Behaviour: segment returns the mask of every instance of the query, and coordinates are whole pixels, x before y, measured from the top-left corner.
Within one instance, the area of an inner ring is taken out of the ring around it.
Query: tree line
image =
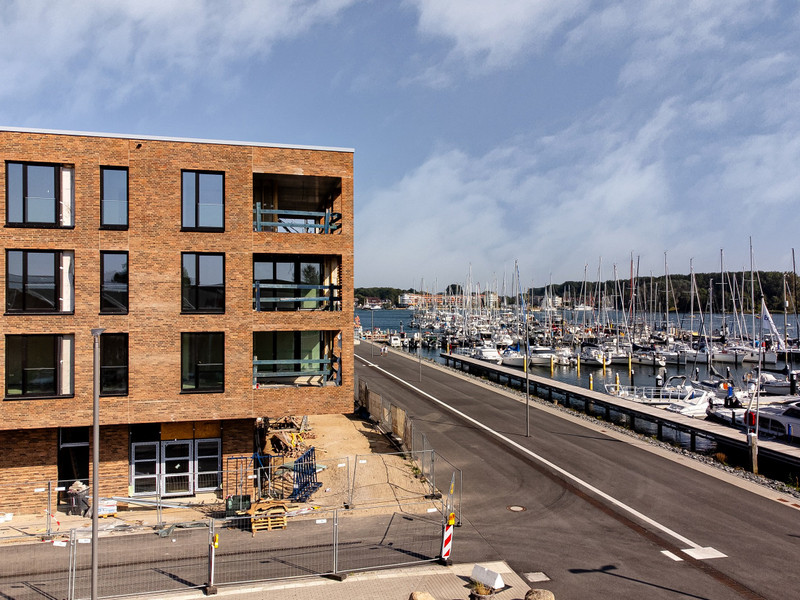
[[[748,272],[696,273],[694,291],[692,292],[691,276],[678,274],[668,276],[644,277],[623,280],[596,282],[568,281],[550,286],[529,288],[525,293],[528,304],[538,304],[545,295],[562,298],[569,304],[592,303],[596,304],[600,296],[607,298],[609,304],[630,310],[630,302],[633,295],[635,310],[688,313],[693,307],[695,311],[731,312],[735,310],[747,313],[753,311],[760,313],[762,295],[770,312],[783,312],[785,297],[788,312],[796,313],[795,297],[800,287],[800,279],[795,274],[772,271],[756,271],[752,275]],[[363,304],[367,298],[379,298],[382,302],[397,306],[399,297],[405,293],[421,293],[413,288],[404,289],[388,287],[363,287],[354,289],[356,304]],[[464,291],[461,285],[453,283],[447,286],[444,293],[448,295],[461,295]],[[516,303],[516,297],[506,296],[505,303],[511,305]]]

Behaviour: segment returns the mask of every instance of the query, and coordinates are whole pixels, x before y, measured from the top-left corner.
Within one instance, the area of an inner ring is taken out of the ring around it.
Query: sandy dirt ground
[[[323,508],[341,508],[345,506],[356,508],[423,502],[430,491],[426,483],[415,475],[415,468],[410,458],[397,450],[372,424],[353,415],[321,415],[308,417],[310,430],[303,438],[306,445],[315,449],[321,487],[309,500],[309,504]]]

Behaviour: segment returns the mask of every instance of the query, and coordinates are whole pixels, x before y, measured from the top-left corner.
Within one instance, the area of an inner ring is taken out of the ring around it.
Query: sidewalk
[[[461,564],[448,567],[432,563],[411,567],[354,573],[341,582],[321,577],[297,580],[225,587],[219,587],[217,597],[256,600],[358,600],[407,600],[413,591],[429,592],[435,600],[467,600],[470,592],[468,585],[474,564]],[[503,590],[493,595],[493,600],[523,600],[530,586],[503,561],[479,563],[485,567],[500,574],[506,586]],[[203,592],[197,591],[169,593],[168,600],[195,600],[206,597]],[[146,600],[153,596],[140,596],[140,600]]]

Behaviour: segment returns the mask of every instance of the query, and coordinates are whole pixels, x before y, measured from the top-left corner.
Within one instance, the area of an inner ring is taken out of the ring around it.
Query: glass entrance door
[[[194,490],[193,483],[193,440],[188,440],[161,441],[162,468],[161,485],[161,496],[172,496],[192,494]]]

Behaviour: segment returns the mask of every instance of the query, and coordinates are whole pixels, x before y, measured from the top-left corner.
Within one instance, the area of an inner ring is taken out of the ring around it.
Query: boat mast
[[[669,329],[669,292],[668,294],[669,286],[669,281],[667,259],[667,253],[665,250],[664,254],[665,276],[665,335],[668,335]]]
[[[751,325],[754,338],[755,336],[755,316],[754,293],[754,262],[753,255],[752,236],[749,239],[750,260],[751,280]],[[761,342],[761,335],[759,335],[759,342]],[[762,324],[762,330],[763,328],[763,322]]]
[[[689,328],[690,336],[690,343],[693,338],[694,328],[693,330],[694,312],[694,305],[695,283],[695,279],[693,269],[693,258],[690,258],[690,324]]]
[[[800,328],[798,328],[798,322],[797,299],[797,279],[795,257],[795,252],[793,247],[792,249],[793,277],[793,292],[792,299],[794,308],[795,320],[795,337],[800,339]]]
[[[723,343],[727,342],[727,332],[725,312],[725,294],[724,290],[725,288],[724,284],[725,280],[724,276],[723,249],[720,249],[720,271],[721,275],[720,279],[721,293],[721,322],[720,331]]]

